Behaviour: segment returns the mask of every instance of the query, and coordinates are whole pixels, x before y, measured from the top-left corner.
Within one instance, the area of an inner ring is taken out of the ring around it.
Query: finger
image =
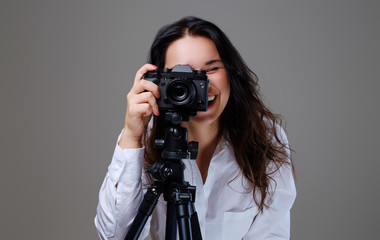
[[[158,105],[156,99],[151,92],[142,92],[144,93],[133,95],[132,97],[132,94],[127,97],[128,105],[129,108],[133,109],[136,105],[148,103],[149,105],[152,109],[153,113],[157,116],[159,115],[159,110]]]
[[[134,99],[133,100],[132,104],[137,104],[148,103],[152,109],[153,113],[157,116],[159,115],[159,108],[156,99],[151,92],[143,92],[143,93],[136,95]]]
[[[150,107],[149,103],[141,103],[143,104],[134,105],[133,108],[128,111],[130,115],[130,116],[134,117],[149,116],[153,113],[151,106]]]
[[[148,64],[143,65],[136,73],[134,81],[135,83],[142,79],[145,73],[149,71],[153,71],[157,69],[157,66],[147,63]]]
[[[160,94],[158,86],[154,83],[143,79],[141,80],[135,84],[134,85],[131,90],[133,93],[138,94],[147,91],[151,92],[156,98],[160,98]]]

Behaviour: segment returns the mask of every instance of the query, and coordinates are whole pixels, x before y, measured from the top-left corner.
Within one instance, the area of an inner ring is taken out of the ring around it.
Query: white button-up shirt
[[[185,166],[184,173],[185,181],[196,187],[195,207],[198,215],[203,240],[219,240],[250,239],[258,240],[265,239],[290,239],[290,210],[295,199],[296,193],[294,181],[290,164],[285,164],[272,175],[274,181],[271,181],[268,193],[272,197],[268,203],[269,208],[264,208],[264,212],[259,212],[254,200],[252,191],[247,180],[242,174],[236,162],[232,146],[227,142],[221,142],[217,147],[209,165],[207,178],[204,184],[195,160],[182,160]],[[144,148],[138,149],[127,149],[123,150],[116,144],[114,155],[99,193],[99,200],[95,224],[101,239],[124,239],[142,201],[144,192],[149,185],[147,177],[142,171]],[[143,239],[149,235],[153,239],[165,239],[166,203],[161,195],[151,217],[148,220],[139,239]],[[286,135],[283,130],[279,128],[282,141],[287,143]]]

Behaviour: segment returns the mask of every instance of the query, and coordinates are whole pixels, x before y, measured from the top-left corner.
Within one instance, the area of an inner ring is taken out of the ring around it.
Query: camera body
[[[205,70],[194,70],[188,65],[176,65],[171,69],[166,68],[161,71],[149,71],[144,75],[144,79],[152,82],[158,85],[161,97],[157,101],[160,111],[173,111],[195,116],[197,111],[207,111],[208,101],[208,89],[209,81]]]

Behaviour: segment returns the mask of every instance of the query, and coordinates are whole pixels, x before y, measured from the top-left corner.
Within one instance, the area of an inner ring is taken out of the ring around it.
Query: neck
[[[217,122],[210,124],[200,123],[195,121],[185,122],[180,125],[188,129],[188,141],[197,141],[199,144],[198,155],[196,161],[201,174],[202,175],[203,183],[205,183],[207,177],[208,169],[212,157],[218,143],[218,136],[219,126]]]
[[[182,122],[181,125],[182,126],[188,129],[188,140],[191,141],[195,141],[199,142],[199,148],[201,149],[208,146],[215,144],[215,146],[216,146],[218,138],[219,125],[217,121],[211,124],[206,124],[193,121],[189,121],[191,122]]]

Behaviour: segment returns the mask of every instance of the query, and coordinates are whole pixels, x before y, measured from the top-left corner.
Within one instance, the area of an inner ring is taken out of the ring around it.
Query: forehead
[[[168,46],[165,57],[165,67],[171,68],[178,64],[186,65],[185,64],[191,65],[194,69],[198,69],[203,67],[208,62],[214,60],[219,60],[220,58],[219,54],[215,45],[213,41],[205,37],[197,36],[195,37],[186,35],[186,36],[182,38],[175,41]]]

